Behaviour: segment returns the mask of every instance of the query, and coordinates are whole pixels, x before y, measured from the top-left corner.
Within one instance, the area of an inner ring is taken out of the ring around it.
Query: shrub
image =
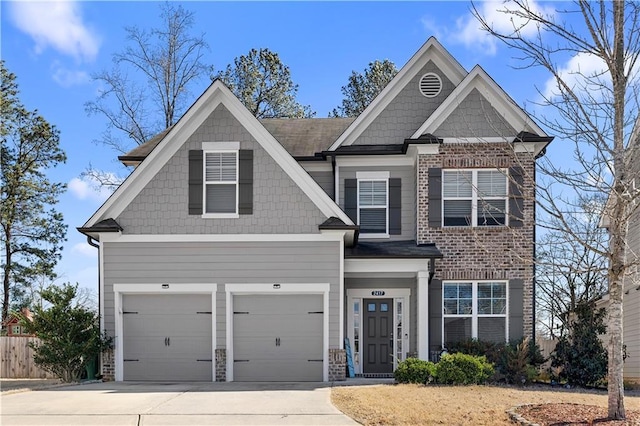
[[[586,386],[595,385],[607,375],[607,352],[598,336],[607,332],[604,320],[605,313],[604,309],[595,309],[594,302],[578,304],[574,312],[576,319],[571,324],[570,335],[560,338],[552,355],[552,367],[560,367],[560,378],[565,379],[570,385]]]
[[[534,380],[537,375],[537,367],[546,361],[543,357],[537,344],[532,344],[527,338],[507,343],[499,343],[472,339],[449,344],[448,348],[450,353],[462,353],[477,356],[486,356],[487,360],[495,365],[495,373],[491,380],[516,384],[521,384],[528,383]]]
[[[399,383],[420,383],[424,384],[430,381],[430,378],[435,377],[435,373],[436,367],[434,363],[416,358],[408,358],[404,361],[400,362],[394,373],[395,380]]]
[[[481,384],[494,374],[493,364],[489,363],[485,356],[476,356],[459,353],[443,355],[441,359],[436,365],[435,370],[438,383],[447,384]]]
[[[35,352],[34,357],[35,363],[44,369],[51,372],[65,382],[71,382],[79,380],[88,363],[93,362],[100,353],[111,346],[111,339],[100,332],[98,315],[90,310],[77,304],[74,300],[76,296],[77,286],[67,284],[61,287],[55,286],[42,290],[41,294],[43,299],[51,305],[45,310],[40,306],[35,306],[33,322],[27,321],[22,322],[29,333],[33,333],[41,339],[40,343],[29,343]]]

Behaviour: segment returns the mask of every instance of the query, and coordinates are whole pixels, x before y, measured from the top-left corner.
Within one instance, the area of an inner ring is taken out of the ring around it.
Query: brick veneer
[[[227,362],[226,355],[226,349],[215,349],[215,381],[220,382],[226,382],[226,366]]]
[[[115,380],[115,357],[113,349],[108,349],[102,353],[102,365],[101,372],[103,381],[111,381]]]
[[[514,153],[512,145],[504,143],[462,143],[458,144],[441,144],[438,154],[420,154],[418,161],[418,230],[417,235],[419,243],[435,243],[445,257],[436,262],[435,280],[499,280],[522,279],[524,287],[523,314],[525,336],[531,336],[533,329],[533,301],[532,297],[533,281],[534,219],[534,189],[533,185],[534,161],[531,154]],[[523,226],[519,228],[500,227],[476,228],[463,227],[431,228],[428,223],[428,168],[507,168],[516,164],[524,169],[524,215]]]
[[[329,349],[329,381],[342,381],[346,380],[346,351],[342,349]]]

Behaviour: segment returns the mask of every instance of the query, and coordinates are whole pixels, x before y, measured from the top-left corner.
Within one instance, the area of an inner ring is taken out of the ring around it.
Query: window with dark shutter
[[[238,156],[237,152],[204,152],[205,168],[204,173],[205,195],[205,214],[233,214],[237,213],[238,160]]]
[[[394,235],[401,235],[401,202],[402,204],[401,182],[401,178],[391,178],[389,181],[389,234]]]
[[[241,215],[248,215],[253,214],[253,150],[239,150],[238,155],[239,174],[238,177],[238,213]]]

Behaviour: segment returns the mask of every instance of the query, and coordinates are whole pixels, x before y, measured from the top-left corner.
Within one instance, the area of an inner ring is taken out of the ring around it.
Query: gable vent
[[[441,79],[437,74],[433,73],[427,73],[421,77],[419,84],[419,88],[421,93],[426,97],[431,98],[437,96],[440,92],[442,88],[442,83]]]

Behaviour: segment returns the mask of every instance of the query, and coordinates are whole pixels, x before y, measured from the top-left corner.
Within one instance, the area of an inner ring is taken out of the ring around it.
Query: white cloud
[[[92,81],[88,73],[84,71],[76,70],[70,70],[64,67],[57,61],[53,63],[51,68],[53,73],[52,76],[53,80],[61,86],[65,88],[71,87],[75,85],[82,85]]]
[[[594,82],[598,80],[597,76],[602,74],[607,68],[602,58],[586,53],[578,53],[571,58],[564,66],[558,69],[559,77],[572,89],[578,91],[590,90],[592,92],[602,90],[602,87],[588,83],[589,81]],[[554,77],[550,77],[547,81],[544,89],[542,93],[546,99],[550,99],[559,95],[559,91],[557,81]],[[609,75],[602,75],[604,80],[610,80]]]
[[[78,178],[74,178],[69,181],[67,185],[70,192],[77,198],[81,200],[92,200],[100,202],[104,201],[112,194],[113,190],[108,187],[102,186],[94,179],[90,177],[85,176]],[[117,179],[115,175],[110,175],[114,180]]]
[[[81,242],[83,243],[77,243],[71,248],[72,253],[81,255],[87,257],[96,258],[97,256],[97,250],[96,248],[91,246],[87,243],[85,242]]]
[[[9,12],[14,24],[22,31],[31,36],[35,43],[35,52],[39,54],[49,47],[74,58],[78,61],[94,61],[100,46],[100,39],[83,21],[78,3],[74,1],[46,1],[42,2],[24,1],[8,2],[10,8]]]
[[[438,37],[444,37],[450,42],[462,44],[469,49],[482,52],[493,57],[497,52],[498,39],[481,29],[481,24],[473,14],[469,13],[458,18],[452,29],[436,24],[434,20],[427,16],[420,19],[426,31]],[[492,0],[478,3],[478,12],[496,32],[508,34],[514,31],[514,27],[520,29],[521,35],[525,37],[530,37],[536,34],[537,28],[535,24],[529,23],[524,19],[502,11],[516,9],[508,2]],[[530,1],[529,6],[537,13],[550,16],[554,13],[553,9],[542,7],[534,1]]]

